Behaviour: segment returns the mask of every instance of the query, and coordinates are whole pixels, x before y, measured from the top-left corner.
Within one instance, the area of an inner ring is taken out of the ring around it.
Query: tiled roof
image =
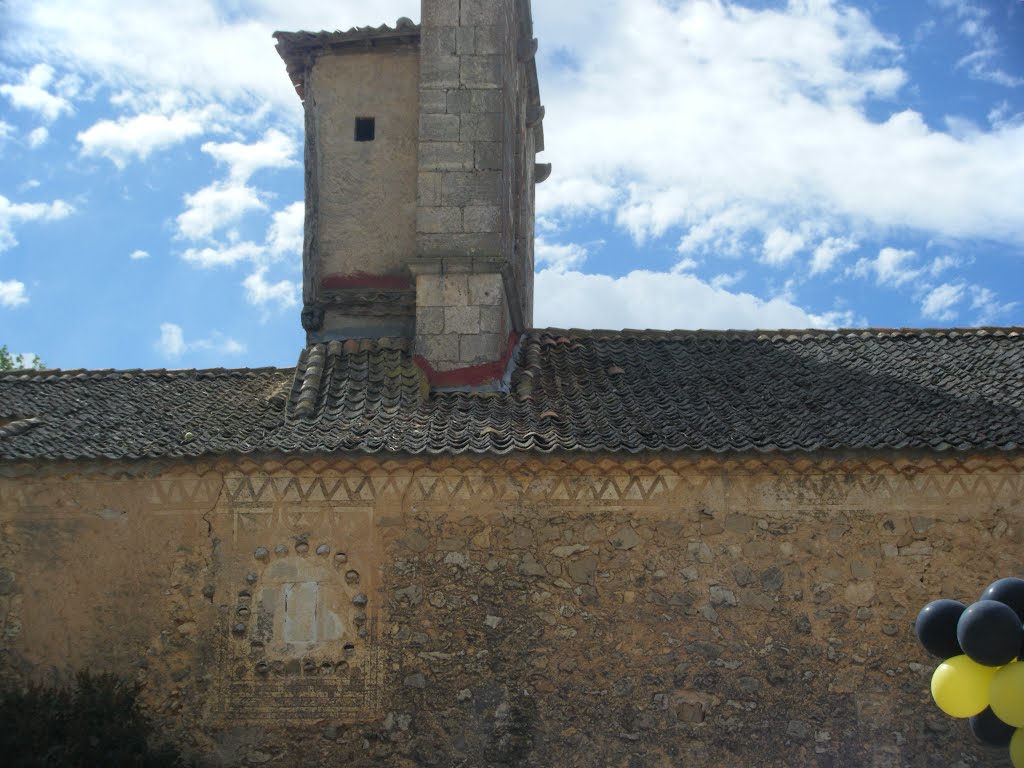
[[[421,26],[404,17],[400,17],[393,28],[386,25],[379,26],[353,27],[346,31],[294,32],[276,31],[273,36],[277,41],[276,48],[286,64],[287,71],[300,98],[304,98],[303,77],[312,59],[321,54],[353,49],[382,47],[419,42]]]
[[[503,453],[511,451],[776,451],[859,450],[1018,451],[1024,449],[1024,329],[953,330],[728,332],[572,331],[534,330],[521,339],[507,393],[431,393],[404,340],[363,340],[316,345],[304,351],[296,368],[189,371],[49,371],[0,374],[0,459],[173,457],[260,452],[308,453],[346,451],[413,453]]]

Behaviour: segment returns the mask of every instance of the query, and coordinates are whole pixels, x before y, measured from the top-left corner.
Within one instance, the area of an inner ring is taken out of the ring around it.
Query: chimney
[[[542,117],[534,56],[530,0],[422,0],[420,27],[403,18],[394,27],[362,28],[330,33],[276,33],[277,46],[304,106],[306,131],[305,165],[306,205],[302,320],[309,344],[335,340],[402,336],[412,338],[416,361],[436,389],[501,389],[518,336],[532,324],[534,184],[545,179],[551,167],[535,165],[536,153],[543,149]]]

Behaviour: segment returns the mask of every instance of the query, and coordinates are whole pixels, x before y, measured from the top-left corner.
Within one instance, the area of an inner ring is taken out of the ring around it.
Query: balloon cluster
[[[943,660],[931,677],[931,694],[942,712],[957,718],[970,718],[970,726],[977,739],[984,744],[1001,748],[1009,747],[1013,768],[1024,768],[1024,660],[1024,578],[1005,578],[992,583],[983,593],[980,600],[968,606],[954,600],[942,599],[931,602],[920,611],[915,624],[916,635],[926,650]]]

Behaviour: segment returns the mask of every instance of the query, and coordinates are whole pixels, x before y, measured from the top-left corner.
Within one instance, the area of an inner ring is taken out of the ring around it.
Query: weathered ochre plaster
[[[306,97],[306,108],[314,110],[316,151],[318,165],[318,228],[321,277],[364,273],[375,276],[401,274],[415,252],[417,170],[419,51],[415,45],[320,56],[315,60]],[[375,119],[374,141],[354,141],[355,118],[368,116]]]
[[[992,578],[1022,574],[1024,459],[1003,457],[819,458],[541,459],[329,459],[15,466],[0,467],[0,629],[3,639],[0,671],[8,681],[57,677],[82,668],[111,671],[145,682],[145,703],[186,748],[214,764],[347,765],[928,766],[981,758],[965,726],[941,715],[928,700],[928,676],[933,665],[913,640],[912,620],[920,606],[939,595],[971,601]]]

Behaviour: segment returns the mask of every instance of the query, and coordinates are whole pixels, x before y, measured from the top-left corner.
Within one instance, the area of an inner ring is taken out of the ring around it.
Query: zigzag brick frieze
[[[641,505],[674,497],[728,499],[743,496],[752,481],[771,487],[781,506],[821,508],[824,501],[847,508],[877,505],[879,500],[898,500],[901,505],[933,506],[937,501],[976,498],[1024,498],[1024,458],[996,454],[961,458],[907,457],[824,457],[820,459],[775,457],[615,459],[503,459],[442,458],[378,461],[341,458],[154,463],[143,471],[127,471],[117,462],[84,466],[71,462],[28,477],[16,467],[7,467],[0,479],[0,507],[62,515],[111,502],[123,482],[145,482],[146,492],[137,512],[241,512],[249,525],[270,516],[280,521],[284,510],[302,509],[305,516],[327,515],[343,507],[368,508],[381,502],[478,503],[525,502],[555,505]],[[74,493],[53,491],[54,478]]]

